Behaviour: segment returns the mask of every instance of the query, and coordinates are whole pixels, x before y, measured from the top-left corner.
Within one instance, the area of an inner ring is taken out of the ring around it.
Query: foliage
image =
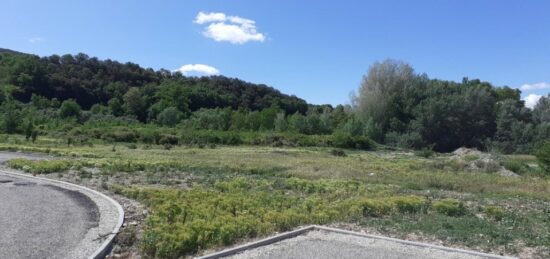
[[[76,165],[72,161],[64,160],[30,160],[20,158],[22,159],[13,159],[8,161],[7,164],[11,167],[17,169],[23,170],[23,171],[35,174],[47,174],[69,170],[71,168]]]
[[[157,116],[157,122],[162,125],[172,127],[179,123],[182,117],[183,117],[183,113],[178,110],[177,108],[173,107],[169,107],[165,109]]]
[[[550,174],[550,141],[547,141],[541,145],[536,152],[536,156],[538,160],[541,167],[546,170],[547,173]]]
[[[463,203],[455,199],[446,199],[438,201],[437,201],[433,203],[433,208],[438,212],[444,214],[448,216],[461,216],[465,214],[466,212],[466,208],[465,208]]]
[[[81,114],[81,107],[74,100],[70,99],[63,102],[59,110],[60,115],[62,118],[66,118],[73,117],[78,118]]]
[[[142,201],[152,208],[152,215],[147,218],[146,228],[142,242],[143,251],[149,256],[161,258],[175,258],[194,253],[199,249],[232,244],[241,238],[252,238],[265,235],[274,231],[285,231],[303,224],[322,224],[337,220],[343,220],[365,216],[380,216],[392,213],[417,213],[426,203],[425,198],[413,196],[398,196],[387,198],[360,198],[370,192],[365,185],[350,181],[307,181],[291,178],[282,181],[252,180],[242,177],[229,181],[221,181],[214,184],[213,188],[195,187],[185,192],[176,190],[158,189],[118,188],[125,195]]]

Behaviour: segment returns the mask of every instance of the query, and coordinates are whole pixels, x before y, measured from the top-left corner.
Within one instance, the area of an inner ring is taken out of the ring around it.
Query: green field
[[[175,146],[168,150],[162,146],[139,144],[126,144],[109,145],[100,142],[84,146],[67,146],[63,140],[41,138],[34,144],[27,143],[20,137],[3,135],[0,149],[51,153],[59,158],[48,161],[11,160],[7,165],[30,173],[61,177],[70,173],[77,176],[72,180],[78,182],[84,179],[97,179],[104,191],[120,194],[143,203],[150,211],[143,226],[143,231],[134,243],[144,257],[173,258],[194,255],[208,249],[215,249],[309,224],[344,224],[395,237],[413,239],[501,254],[529,257],[550,257],[550,178],[541,174],[534,157],[525,155],[505,156],[491,156],[496,164],[485,164],[477,169],[470,169],[470,164],[482,165],[482,159],[474,154],[458,158],[450,154],[424,154],[417,152],[380,150],[376,151],[337,150],[329,148],[292,148],[249,146]],[[519,176],[500,176],[495,168],[502,165],[515,172]]]

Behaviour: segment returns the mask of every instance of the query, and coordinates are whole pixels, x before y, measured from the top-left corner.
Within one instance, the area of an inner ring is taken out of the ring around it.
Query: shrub
[[[433,150],[425,148],[421,149],[414,152],[415,155],[420,157],[429,158],[433,156],[434,156],[435,152]]]
[[[129,149],[137,149],[137,145],[133,143],[129,143],[131,144],[127,144],[126,147]]]
[[[392,203],[388,201],[384,200],[366,199],[361,202],[361,203],[363,215],[366,216],[379,217],[390,214],[392,210],[394,207]]]
[[[341,157],[345,157],[347,156],[345,152],[343,150],[337,149],[332,149],[330,153],[334,156]]]
[[[495,206],[486,206],[484,209],[485,214],[486,214],[490,217],[498,221],[500,221],[504,218],[505,214],[505,212],[502,208]]]
[[[38,174],[46,174],[66,171],[70,169],[73,165],[72,161],[66,160],[31,160],[20,158],[16,159],[12,159],[7,162],[8,166],[13,168],[22,170],[29,173]]]
[[[159,124],[172,127],[179,123],[182,117],[183,117],[183,113],[179,111],[176,107],[168,107],[158,114],[157,119],[157,120]]]
[[[550,173],[550,141],[547,141],[544,143],[537,149],[536,154],[537,159],[541,168],[542,168],[548,173]]]
[[[506,159],[501,162],[504,167],[504,168],[518,174],[524,174],[527,170],[528,172],[528,165],[524,162],[520,160],[512,159]]]
[[[403,197],[396,197],[392,200],[395,204],[396,207],[399,212],[406,213],[415,213],[419,212],[424,208],[425,208],[427,204],[427,200],[425,197],[415,196],[405,196]]]
[[[102,138],[105,140],[109,141],[122,142],[135,142],[138,138],[137,134],[134,130],[124,127],[117,127],[110,130],[103,134]]]
[[[445,199],[434,202],[432,206],[438,212],[444,214],[448,216],[461,216],[465,214],[466,213],[466,209],[463,204],[463,203],[457,200],[453,199]]]
[[[168,134],[162,134],[159,140],[159,144],[164,145],[168,144],[173,145],[178,145],[179,141],[179,139],[177,136]]]
[[[371,141],[368,137],[362,136],[355,136],[355,137],[351,135],[343,133],[336,133],[332,135],[331,142],[331,146],[341,148],[355,148],[367,150],[372,149],[374,145],[373,144],[372,139]]]
[[[62,118],[74,117],[78,118],[81,114],[81,108],[75,100],[69,99],[70,100],[65,100],[62,104],[59,111]]]

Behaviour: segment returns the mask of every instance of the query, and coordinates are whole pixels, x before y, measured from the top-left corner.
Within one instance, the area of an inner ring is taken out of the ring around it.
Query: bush
[[[73,162],[66,160],[31,160],[20,158],[16,159],[10,160],[7,163],[10,167],[34,174],[47,174],[51,173],[67,171],[73,167]]]
[[[368,137],[362,136],[355,136],[355,137],[351,135],[343,133],[336,133],[332,135],[331,142],[331,146],[341,148],[354,148],[367,150],[372,149],[374,145],[372,141]]]
[[[179,111],[176,107],[168,107],[158,114],[157,119],[157,120],[159,124],[167,126],[172,127],[179,123],[182,117],[183,117],[183,113]]]
[[[78,118],[81,114],[81,108],[76,101],[75,101],[71,99],[64,101],[61,106],[59,111],[62,118],[74,117]]]
[[[395,206],[390,202],[385,200],[366,199],[361,202],[363,215],[366,216],[379,217],[390,214]]]
[[[138,137],[137,133],[133,130],[125,127],[117,127],[107,131],[102,136],[103,140],[118,142],[135,142],[139,138]]]
[[[486,214],[490,217],[498,221],[500,221],[504,218],[505,214],[505,212],[502,208],[495,206],[486,206],[484,210],[485,214]]]
[[[177,136],[168,134],[162,134],[159,140],[159,144],[163,145],[167,144],[174,145],[178,145],[179,141],[179,139]]]
[[[537,159],[541,168],[543,168],[546,172],[550,174],[550,141],[547,141],[544,143],[537,149],[536,154]]]
[[[331,153],[334,156],[341,157],[345,157],[347,156],[345,152],[342,150],[337,149],[333,149],[332,148]]]
[[[433,208],[438,212],[444,214],[448,216],[461,216],[465,214],[466,214],[466,209],[463,204],[463,203],[457,200],[453,199],[442,199],[444,200],[437,201],[433,203]]]
[[[415,196],[406,196],[402,197],[397,197],[393,199],[393,201],[398,211],[402,213],[415,213],[419,212],[424,208],[425,208],[427,204],[427,200],[425,197]]]
[[[127,144],[126,147],[129,149],[137,149],[137,145],[133,143],[129,143],[131,144]]]
[[[427,158],[433,157],[435,153],[433,150],[425,148],[423,148],[423,149],[415,151],[414,154],[417,156]]]

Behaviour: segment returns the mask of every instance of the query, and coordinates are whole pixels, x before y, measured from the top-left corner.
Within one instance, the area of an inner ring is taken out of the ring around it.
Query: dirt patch
[[[489,153],[482,152],[478,150],[462,147],[453,152],[450,159],[466,164],[465,169],[472,171],[481,171],[489,173],[495,173],[502,176],[513,177],[520,177],[517,174],[503,167],[497,159],[496,159]]]

